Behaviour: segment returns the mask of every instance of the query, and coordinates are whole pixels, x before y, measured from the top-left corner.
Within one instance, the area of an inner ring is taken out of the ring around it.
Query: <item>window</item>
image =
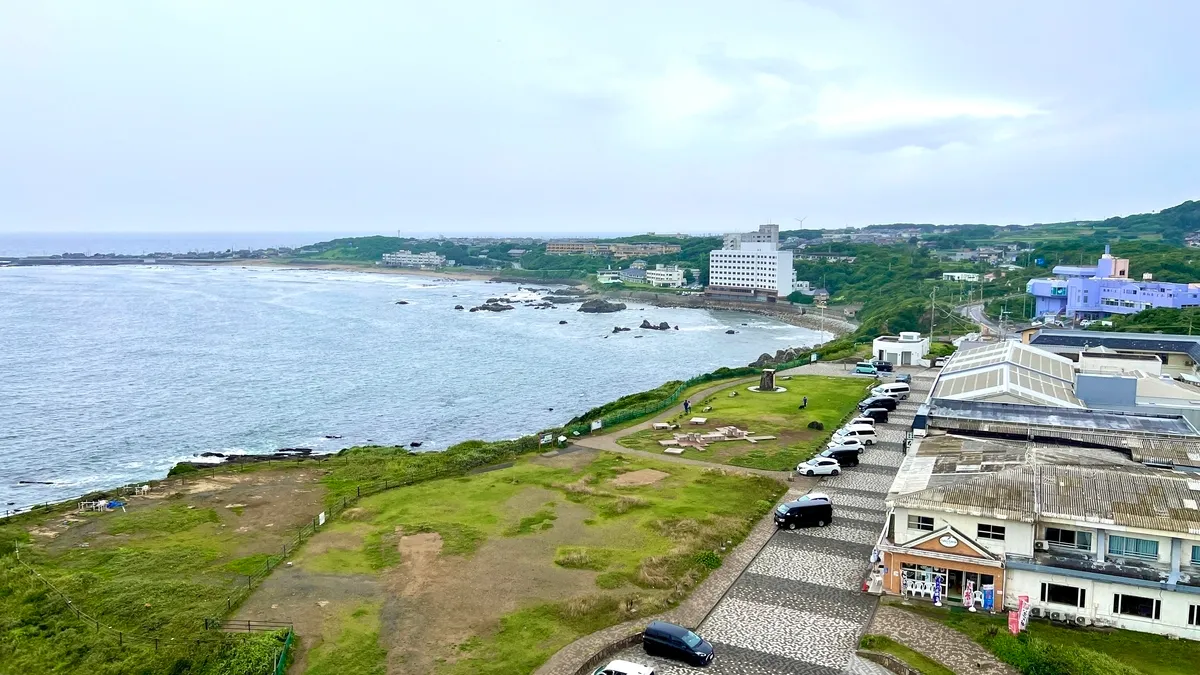
[[[1087,532],[1056,528],[1047,528],[1045,532],[1045,539],[1049,541],[1054,547],[1071,548],[1086,550],[1090,550],[1092,537],[1091,533]]]
[[[991,525],[982,523],[978,524],[977,537],[983,539],[990,539],[1003,541],[1005,538],[1006,530],[1005,526]]]
[[[1200,626],[1200,605],[1189,605],[1188,625]]]
[[[1200,566],[1200,545],[1193,545],[1191,548],[1191,554],[1190,561],[1192,565],[1196,565]]]
[[[917,530],[932,531],[934,528],[934,522],[932,517],[909,515],[908,518],[908,528]]]
[[[1116,556],[1131,557],[1156,560],[1158,556],[1158,541],[1111,535],[1109,536],[1108,553]]]
[[[1078,607],[1084,607],[1086,604],[1086,590],[1074,587],[1049,583],[1042,583],[1040,597],[1041,601],[1068,605]]]
[[[1160,600],[1137,596],[1118,594],[1114,594],[1113,607],[1113,613],[1159,620],[1161,604]]]

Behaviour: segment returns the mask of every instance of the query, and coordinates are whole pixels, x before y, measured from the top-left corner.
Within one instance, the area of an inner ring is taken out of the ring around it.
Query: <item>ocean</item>
[[[538,297],[514,284],[355,272],[229,267],[122,266],[118,267],[0,267],[0,510],[65,499],[90,491],[162,476],[175,463],[205,452],[264,453],[288,446],[330,451],[362,443],[405,444],[418,440],[424,449],[440,449],[462,440],[510,438],[558,425],[583,411],[621,396],[723,367],[744,365],[764,352],[815,344],[832,337],[750,314],[636,305],[615,314],[584,314],[571,304],[541,311],[525,305],[500,313],[453,310],[457,303],[469,308],[496,296]],[[679,331],[638,330],[642,318],[679,326]],[[612,335],[614,325],[634,330]]]

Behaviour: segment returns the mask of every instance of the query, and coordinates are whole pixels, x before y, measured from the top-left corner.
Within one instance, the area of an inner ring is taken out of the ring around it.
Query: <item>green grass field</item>
[[[785,488],[775,480],[625,457],[616,454],[581,451],[556,464],[540,458],[520,459],[514,467],[470,476],[429,482],[364,498],[351,515],[353,522],[338,522],[308,543],[310,547],[326,536],[357,543],[358,549],[328,549],[316,556],[299,555],[297,566],[322,573],[372,573],[391,580],[397,560],[381,560],[375,549],[395,533],[437,533],[441,539],[440,557],[456,571],[454,577],[431,581],[433,597],[487,596],[486,610],[457,608],[451,603],[414,603],[408,611],[427,611],[408,633],[395,636],[396,644],[421,643],[436,659],[430,671],[455,675],[530,672],[565,644],[600,628],[667,609],[682,600],[720,561],[725,541],[739,542],[759,518],[770,510]],[[432,648],[420,626],[446,624],[479,627],[468,637]],[[323,644],[360,644],[370,632],[369,625],[343,638],[339,632],[326,633]],[[642,470],[662,471],[651,484],[621,477]],[[479,616],[504,605],[517,607],[489,618]],[[333,658],[320,655],[307,672],[326,672],[315,667]],[[542,577],[560,579],[560,583],[529,585]],[[322,648],[322,655],[336,653],[334,646]],[[399,580],[412,571],[402,567]]]
[[[1200,642],[1185,640],[1170,640],[1163,636],[1124,630],[1075,628],[1032,619],[1026,632],[1031,637],[1042,641],[1042,645],[1024,645],[1007,631],[1007,617],[953,612],[920,606],[910,607],[904,608],[963,632],[1024,672],[1032,674],[1051,673],[1090,675],[1094,673],[1141,673],[1145,675],[1192,675],[1197,672],[1200,661]],[[1050,662],[1058,663],[1058,669],[1050,669]]]
[[[704,449],[686,448],[682,456],[730,465],[784,471],[809,458],[825,443],[834,430],[856,410],[856,405],[876,381],[866,377],[835,377],[802,375],[776,381],[788,391],[780,393],[756,393],[747,391],[750,381],[725,391],[719,391],[702,401],[693,401],[692,415],[679,414],[671,419],[682,427],[675,431],[644,430],[622,438],[617,443],[632,449],[661,453],[663,448],[658,441],[672,438],[673,433],[714,429],[721,426],[733,425],[758,435],[774,435],[778,439],[751,444],[746,441],[730,441],[710,444]],[[695,416],[707,417],[708,421],[704,426],[687,425],[687,420]],[[823,431],[809,430],[806,425],[815,420],[826,426]],[[807,408],[799,409],[806,395],[809,399]],[[711,405],[712,411],[703,410]]]
[[[864,635],[860,642],[860,646],[865,649],[889,654],[899,659],[906,664],[917,669],[924,675],[955,675],[955,673],[938,662],[918,652],[883,635]]]

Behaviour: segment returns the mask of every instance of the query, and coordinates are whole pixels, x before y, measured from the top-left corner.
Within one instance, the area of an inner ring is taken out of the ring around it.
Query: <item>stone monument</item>
[[[763,392],[772,392],[776,390],[775,379],[776,370],[768,368],[763,370],[761,376],[758,391]]]

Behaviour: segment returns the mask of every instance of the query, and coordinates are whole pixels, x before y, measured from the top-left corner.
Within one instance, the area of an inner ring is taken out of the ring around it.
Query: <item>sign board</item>
[[[939,542],[943,547],[951,549],[955,548],[959,542],[956,537],[949,533],[942,536],[939,540]]]
[[[934,577],[933,600],[935,606],[941,606],[942,586],[942,576],[939,575]]]
[[[603,419],[598,419],[591,422],[591,426],[590,427],[591,431],[595,431],[600,430],[603,426]]]
[[[540,438],[539,444],[548,444],[553,442],[553,434],[545,434]]]
[[[970,580],[966,580],[963,595],[963,605],[969,608],[971,612],[975,611],[974,606],[974,581]]]
[[[810,363],[815,362],[818,360],[819,356],[816,352],[813,352],[810,357]]]
[[[325,512],[321,512],[318,516],[318,524],[319,526],[323,526],[325,524],[326,520],[326,516]]]
[[[1013,635],[1017,635],[1020,631],[1019,626],[1019,610],[1010,610],[1008,614],[1008,628]]]
[[[1019,600],[1020,613],[1019,622],[1019,629],[1024,630],[1027,626],[1031,613],[1032,605],[1027,595],[1020,595]]]
[[[994,585],[992,584],[982,584],[983,602],[982,604],[984,609],[990,611],[994,609],[995,594]]]

